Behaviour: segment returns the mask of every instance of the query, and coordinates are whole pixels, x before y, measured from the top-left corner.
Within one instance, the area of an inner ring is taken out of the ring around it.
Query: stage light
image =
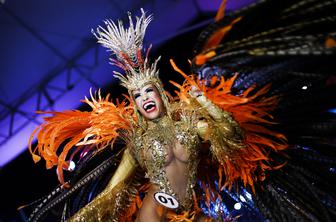
[[[246,197],[250,200],[252,200],[252,195],[248,192],[245,190],[244,191],[245,197]]]
[[[333,108],[328,110],[329,113],[333,113],[336,114],[336,108]]]
[[[242,202],[246,202],[246,198],[245,200],[244,196],[240,195],[239,197]]]
[[[241,209],[241,203],[237,203],[234,205],[234,209],[239,210]]]
[[[72,161],[71,160],[68,168],[69,171],[73,171],[74,170],[76,166],[74,162]]]

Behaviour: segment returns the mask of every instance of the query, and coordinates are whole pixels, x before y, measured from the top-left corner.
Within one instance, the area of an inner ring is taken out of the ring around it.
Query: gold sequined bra
[[[135,156],[142,168],[146,170],[146,175],[150,180],[151,182],[159,187],[160,191],[172,196],[179,202],[179,209],[188,209],[192,204],[192,193],[196,180],[196,176],[198,161],[198,148],[199,140],[195,128],[191,126],[193,121],[184,117],[184,120],[178,121],[173,121],[170,117],[166,116],[157,121],[149,123],[146,132],[142,133],[135,133],[137,134],[134,140]],[[166,169],[168,150],[177,145],[178,143],[188,155],[188,160],[186,163],[186,175],[187,181],[186,194],[182,201],[174,191],[168,178],[166,173]]]

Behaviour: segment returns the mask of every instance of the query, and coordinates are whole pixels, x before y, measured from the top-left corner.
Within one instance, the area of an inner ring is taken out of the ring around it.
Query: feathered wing
[[[204,103],[198,104],[202,111],[201,118],[205,118],[208,125],[205,138],[211,143],[210,149],[211,153],[220,164],[218,170],[221,176],[224,172],[225,179],[220,176],[219,189],[226,187],[232,188],[233,184],[238,181],[242,181],[245,186],[249,185],[253,190],[255,182],[263,181],[265,176],[265,171],[280,167],[271,165],[272,159],[268,156],[271,150],[276,152],[287,148],[287,144],[285,136],[267,128],[267,125],[274,124],[271,116],[269,112],[275,108],[278,99],[276,96],[265,98],[268,88],[268,86],[254,93],[250,93],[255,89],[253,87],[243,93],[239,96],[231,95],[231,88],[237,76],[225,81],[223,77],[219,80],[213,79],[216,86],[212,87],[206,85],[204,80],[200,80],[192,76],[187,76],[173,64],[174,68],[182,74],[185,78],[185,82],[181,85],[174,83],[179,89],[178,98],[188,104],[193,100],[189,92],[194,85],[201,90],[210,104],[210,110]],[[211,113],[212,108],[216,114],[222,117],[223,120],[216,120]],[[226,128],[232,128],[233,133],[228,133]],[[222,185],[222,179],[226,181]]]
[[[39,161],[41,157],[46,160],[46,167],[49,169],[57,165],[57,172],[59,181],[64,184],[63,169],[68,169],[69,163],[74,156],[79,153],[85,154],[87,151],[103,149],[109,145],[113,146],[115,139],[122,139],[127,140],[128,136],[132,133],[132,115],[133,109],[125,102],[118,103],[117,105],[109,101],[109,95],[104,100],[99,93],[97,101],[92,95],[92,100],[87,99],[83,100],[93,109],[89,112],[84,112],[75,110],[60,112],[42,112],[46,114],[51,114],[54,116],[44,118],[45,121],[35,129],[30,138],[29,144],[29,148],[35,162]],[[36,148],[32,148],[32,141],[36,134],[37,140]]]
[[[54,219],[71,222],[80,221],[134,221],[138,210],[142,204],[140,196],[140,192],[147,192],[148,186],[148,181],[143,178],[143,173],[130,153],[128,149],[123,149],[117,154],[112,150],[105,150],[95,155],[87,154],[84,159],[80,162],[75,175],[66,183],[70,185],[69,189],[63,186],[59,186],[44,198],[38,201],[28,220],[33,222],[42,221],[45,219]],[[52,209],[59,214],[57,218],[49,217],[48,213]],[[97,162],[100,164],[91,170],[92,165],[95,166]]]
[[[111,151],[106,155],[105,147],[115,148],[119,146],[113,145],[116,140],[122,140],[126,147],[133,135],[133,107],[125,102],[115,104],[109,101],[109,96],[103,99],[98,92],[97,100],[91,94],[91,100],[87,99],[83,100],[93,109],[89,112],[83,112],[78,110],[61,112],[48,112],[52,117],[45,118],[45,122],[31,134],[30,148],[35,162],[42,158],[46,160],[47,169],[57,165],[58,177],[61,183],[66,185],[70,188],[59,187],[39,204],[31,214],[29,221],[39,221],[48,211],[61,203],[65,203],[64,208],[63,219],[70,217],[67,221],[128,221],[133,220],[137,211],[141,205],[141,200],[139,196],[139,191],[145,192],[147,188],[146,181],[140,180],[143,176],[141,170],[137,169],[137,165],[127,147]],[[65,184],[63,177],[63,168],[67,169],[69,163],[76,154],[82,156],[75,176]],[[105,160],[99,166],[88,172],[96,160],[102,158],[103,155]],[[32,138],[37,135],[37,145],[32,151]],[[116,160],[122,155],[120,163]]]
[[[229,112],[245,132],[245,149],[237,150],[239,160],[232,164],[224,164],[226,181],[232,178],[236,181],[240,179],[246,184],[252,185],[251,180],[256,182],[258,178],[265,182],[254,183],[255,191],[252,200],[254,204],[244,203],[261,212],[263,216],[272,221],[301,220],[315,220],[332,221],[336,216],[335,188],[329,186],[335,182],[335,168],[336,159],[334,150],[335,126],[335,115],[327,111],[335,106],[335,60],[336,46],[335,35],[336,19],[333,11],[336,7],[334,1],[283,1],[267,0],[255,3],[220,19],[203,31],[195,48],[192,63],[192,71],[198,78],[185,76],[187,81],[180,94],[182,99],[188,99],[187,91],[190,84],[198,86],[213,103]],[[288,148],[284,150],[285,146],[283,133],[288,139]],[[246,170],[245,166],[251,166],[250,170]],[[278,124],[269,124],[274,121]],[[280,163],[286,163],[283,167]],[[233,165],[238,164],[238,168]]]

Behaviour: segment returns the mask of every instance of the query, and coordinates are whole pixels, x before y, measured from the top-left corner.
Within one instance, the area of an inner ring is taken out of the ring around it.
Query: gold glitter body
[[[188,116],[184,116],[180,120],[176,121],[167,116],[148,123],[148,127],[144,133],[143,130],[138,130],[135,135],[134,142],[134,153],[137,160],[146,172],[146,176],[149,178],[151,182],[159,187],[160,191],[168,194],[176,198],[180,204],[181,209],[189,209],[192,203],[192,190],[195,184],[196,175],[198,160],[198,151],[200,140],[197,134],[196,122],[192,114]],[[168,175],[167,171],[174,161],[179,162],[176,164],[183,168],[184,175]],[[178,186],[174,180],[176,176],[184,177],[186,187],[182,188],[183,192],[178,192],[173,188]]]

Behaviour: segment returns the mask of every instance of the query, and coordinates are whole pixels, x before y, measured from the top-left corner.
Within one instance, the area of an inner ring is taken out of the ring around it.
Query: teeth
[[[155,102],[152,101],[147,103],[142,107],[146,110],[150,107],[148,106],[155,106]]]

